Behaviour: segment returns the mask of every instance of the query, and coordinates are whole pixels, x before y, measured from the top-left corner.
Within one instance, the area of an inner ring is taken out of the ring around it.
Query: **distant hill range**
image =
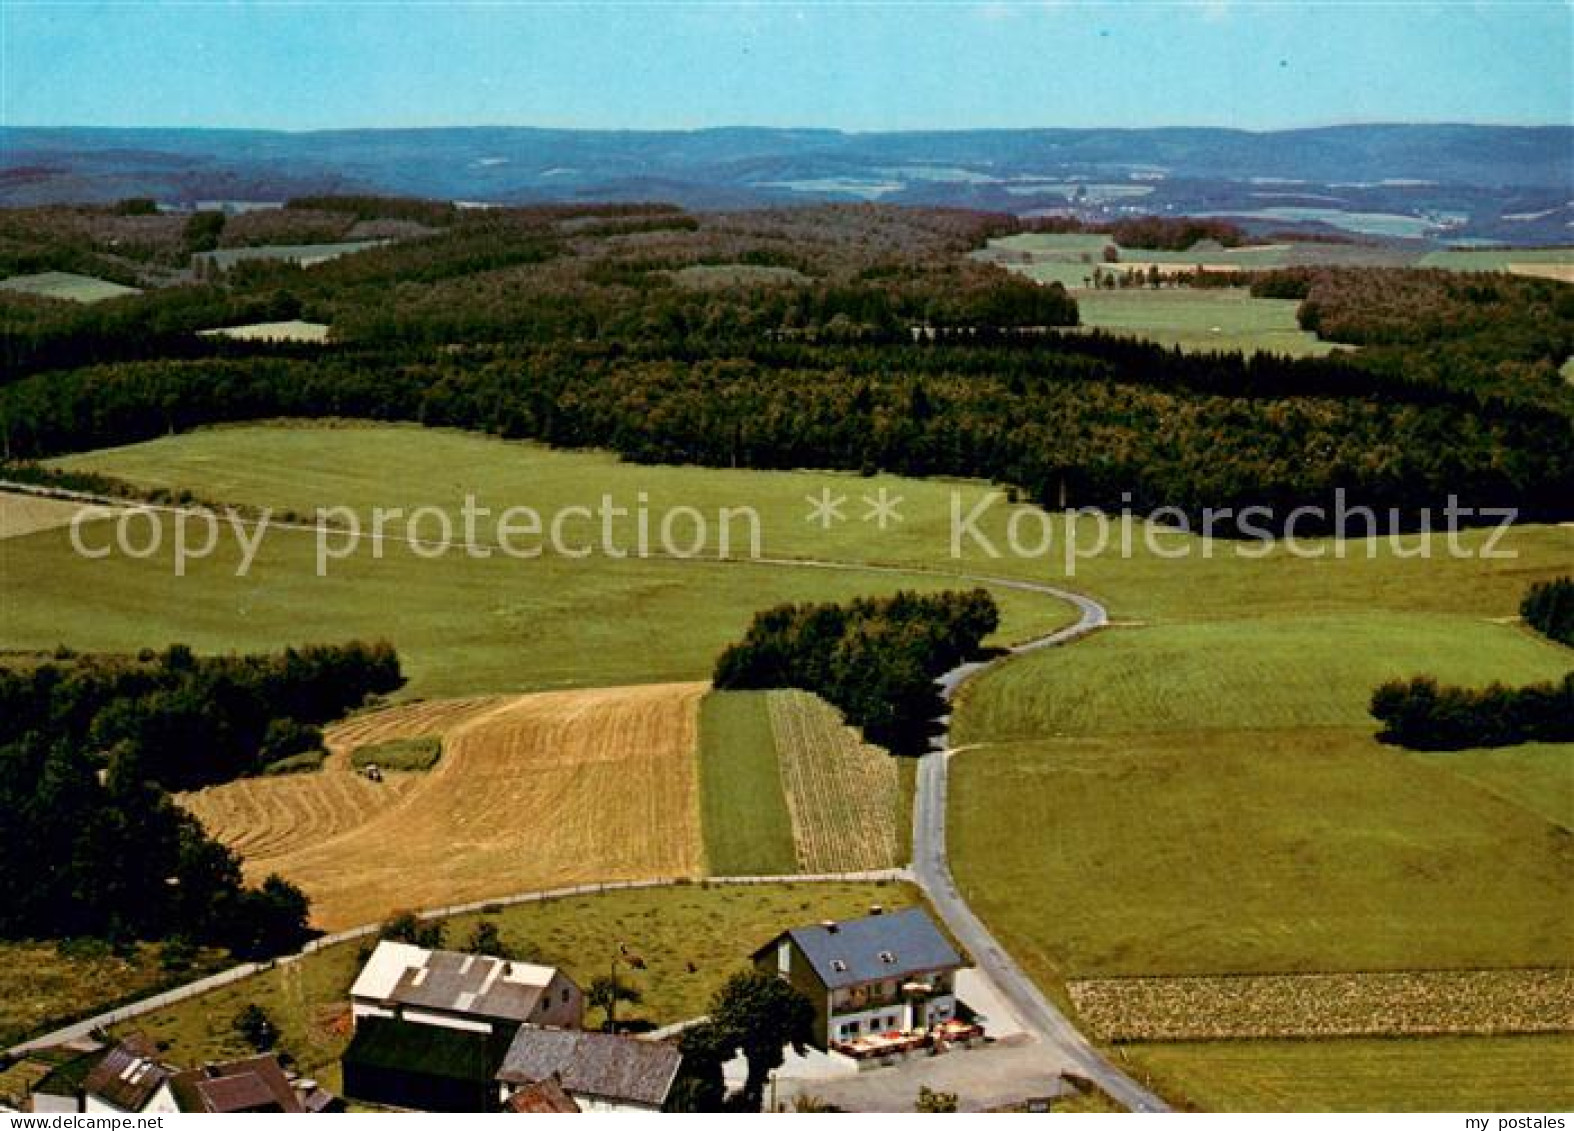
[[[1455,125],[1354,125],[1261,133],[1221,129],[1068,129],[885,133],[743,128],[676,132],[587,131],[510,128],[288,132],[208,130],[0,129],[0,204],[16,206],[151,197],[171,207],[266,204],[315,193],[385,193],[500,204],[572,200],[664,200],[695,208],[738,208],[833,200],[969,207],[1029,215],[1068,211],[1094,218],[1142,212],[1239,215],[1259,230],[1298,228],[1450,242],[1568,243],[1574,240],[1574,128]]]

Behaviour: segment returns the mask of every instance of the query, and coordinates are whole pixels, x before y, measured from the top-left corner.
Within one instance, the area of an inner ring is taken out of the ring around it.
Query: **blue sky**
[[[9,125],[184,126],[314,128],[491,124],[644,129],[730,125],[829,126],[858,130],[972,127],[1214,125],[1266,128],[1351,121],[1468,121],[1568,124],[1574,104],[1574,8],[1565,2],[1407,3],[863,3],[459,4],[371,3],[41,3],[0,0],[0,120]]]

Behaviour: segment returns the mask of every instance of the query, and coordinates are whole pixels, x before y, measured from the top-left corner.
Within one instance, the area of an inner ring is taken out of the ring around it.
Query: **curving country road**
[[[1158,1112],[1170,1110],[1160,1098],[1131,1079],[1098,1052],[1037,987],[967,904],[957,887],[949,866],[946,837],[948,763],[951,756],[948,715],[936,749],[920,758],[914,807],[913,868],[916,880],[951,931],[1016,1012],[1020,1021],[1046,1044],[1106,1092],[1133,1112]],[[1041,593],[1072,603],[1081,614],[1075,624],[1011,649],[1005,658],[961,665],[937,681],[948,704],[968,679],[1011,656],[1072,642],[1108,624],[1107,609],[1087,596],[1044,585],[990,578],[989,583]]]

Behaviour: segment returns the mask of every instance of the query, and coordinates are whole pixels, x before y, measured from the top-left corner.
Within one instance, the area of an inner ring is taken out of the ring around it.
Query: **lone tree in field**
[[[602,1011],[604,1018],[603,1028],[609,1032],[613,1030],[616,1013],[616,1005],[620,1002],[636,1005],[643,1001],[642,992],[635,986],[606,974],[594,977],[584,995],[588,1004]]]
[[[383,923],[378,936],[380,940],[405,943],[427,949],[441,949],[444,944],[445,927],[441,922],[425,922],[412,911],[397,911]]]
[[[779,978],[754,970],[735,973],[714,996],[710,1011],[711,1023],[726,1033],[728,1042],[741,1050],[748,1062],[748,1073],[742,1094],[752,1110],[758,1110],[771,1072],[784,1064],[784,1046],[790,1045],[801,1055],[813,1036],[814,1012],[812,1003],[794,987]]]
[[[1574,646],[1574,577],[1566,576],[1533,584],[1526,593],[1521,605],[1521,613],[1527,623],[1547,637],[1564,644]]]
[[[260,1053],[268,1052],[277,1044],[280,1034],[279,1029],[265,1009],[253,1001],[240,1011],[233,1020],[232,1027],[253,1050]]]
[[[462,949],[468,953],[507,959],[514,957],[510,947],[503,941],[497,924],[489,920],[482,920],[477,922]]]

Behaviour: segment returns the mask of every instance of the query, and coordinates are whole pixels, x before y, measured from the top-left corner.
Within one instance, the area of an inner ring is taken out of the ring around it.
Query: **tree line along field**
[[[620,1019],[641,1019],[659,1027],[704,1014],[713,992],[735,971],[748,965],[750,952],[769,941],[785,925],[864,915],[875,903],[892,910],[920,903],[919,892],[908,884],[894,883],[790,883],[725,887],[700,883],[530,902],[444,920],[446,945],[459,948],[482,919],[496,924],[506,949],[519,960],[560,966],[583,987],[605,973],[619,942],[645,961],[645,968],[620,970],[620,979],[639,988],[641,1003],[620,1006]],[[281,1030],[280,1048],[292,1056],[297,1069],[333,1091],[339,1087],[339,1057],[350,1038],[348,994],[367,942],[340,944],[125,1023],[116,1032],[140,1031],[166,1045],[169,1057],[179,1063],[199,1063],[249,1054],[231,1023],[248,1004],[262,1005]]]

